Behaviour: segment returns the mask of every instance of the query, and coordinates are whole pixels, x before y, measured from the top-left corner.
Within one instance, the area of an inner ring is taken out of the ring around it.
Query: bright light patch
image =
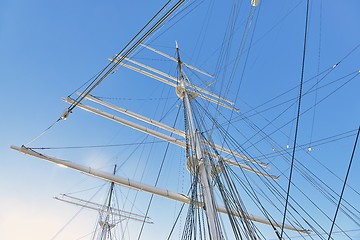
[[[66,165],[62,164],[55,164],[57,165],[64,168],[68,168]]]

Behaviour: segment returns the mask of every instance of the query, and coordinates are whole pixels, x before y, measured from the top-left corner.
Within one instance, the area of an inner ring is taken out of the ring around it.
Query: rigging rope
[[[307,0],[306,9],[306,15],[305,19],[306,19],[305,25],[304,40],[303,50],[302,63],[302,67],[300,84],[300,88],[298,104],[298,108],[296,124],[294,142],[293,147],[293,151],[292,155],[290,172],[288,185],[285,203],[284,215],[283,217],[281,231],[280,235],[280,239],[282,239],[287,210],[288,205],[288,201],[290,193],[290,189],[292,181],[292,176],[295,157],[295,153],[297,137],[299,122],[301,106],[302,92],[302,88],[304,76],[305,62],[306,52],[307,34],[308,30],[309,8],[309,0]]]
[[[169,142],[166,147],[162,161],[157,176],[154,187],[155,186],[156,187],[158,183],[162,170],[167,154],[170,144]],[[148,215],[149,209],[150,211],[150,206],[151,206],[154,194],[152,194],[150,199],[149,202],[146,212],[144,220],[142,223],[140,231],[138,236],[138,240],[139,240],[142,234],[145,223],[145,219]],[[180,109],[179,107],[175,120],[173,126],[174,128],[177,121],[179,115]],[[169,135],[172,136],[172,133]]]
[[[310,180],[313,178],[309,177],[306,176],[309,176],[298,167],[297,167],[300,172],[302,172],[302,176],[310,182],[314,182],[313,183],[314,187],[326,196],[324,191],[319,189],[321,189],[321,185],[319,188],[316,184],[315,186],[316,180]],[[327,186],[331,191],[332,189],[328,186],[320,179],[308,169],[300,162],[298,163],[309,172],[316,178],[321,182]],[[353,219],[357,217],[346,207],[343,207],[347,209],[344,209],[350,212],[348,213],[345,214],[356,223],[356,220]],[[309,218],[310,217],[316,224],[316,222],[312,217],[307,214]],[[239,149],[242,147],[241,146],[237,144],[237,148],[235,149]],[[270,136],[266,135],[264,139],[266,139],[270,138]],[[221,127],[217,122],[216,126],[221,129]],[[309,223],[307,223],[314,231],[315,232],[317,231],[311,227]],[[322,210],[318,207],[320,206],[314,205],[320,210],[320,211]],[[303,193],[305,197],[309,198],[304,193]],[[354,216],[352,217],[347,214],[351,214]],[[326,216],[330,221],[330,216],[329,218],[326,214]],[[235,144],[236,141],[237,140],[233,140]],[[306,212],[303,208],[302,210],[306,213]],[[248,155],[250,154],[246,153],[247,156],[250,156]],[[350,207],[354,208],[353,206],[349,204],[351,206]],[[205,108],[203,112],[206,112]],[[322,230],[325,232],[325,229]],[[212,121],[216,122],[215,120]],[[299,189],[298,187],[295,188]],[[317,225],[320,227],[322,226]],[[208,117],[211,118],[211,117],[212,116]],[[255,125],[254,125],[255,127],[257,126]],[[240,132],[239,132],[240,134],[242,133]],[[275,144],[277,143],[275,142],[274,142]],[[307,152],[306,152],[306,153],[310,154]],[[334,196],[333,199],[335,199]],[[334,202],[333,202],[334,204],[336,203]],[[299,207],[301,206],[299,205],[298,205]]]
[[[351,78],[341,85],[324,97],[315,104],[317,105],[321,103],[333,94],[350,82],[360,75],[360,71],[356,71],[341,78],[349,77],[347,76],[354,75]],[[294,119],[291,119],[291,120],[282,125],[272,132],[266,135],[269,136],[277,132],[292,122],[293,122]],[[301,116],[310,111],[314,106],[312,106],[301,112],[300,116]],[[270,109],[272,108],[269,108],[256,113],[257,114],[265,111]],[[259,142],[260,140],[250,145],[253,146]],[[243,117],[241,120],[248,118],[243,116]],[[248,116],[250,117],[254,115],[256,115],[255,114]],[[282,102],[280,105],[283,104]],[[290,101],[294,99],[289,100]],[[278,103],[277,107],[279,105]],[[304,93],[303,96],[305,95]],[[239,118],[238,120],[240,120]]]
[[[65,149],[75,149],[94,148],[102,148],[113,147],[117,147],[137,145],[141,145],[159,143],[163,143],[167,141],[163,140],[157,140],[155,141],[149,141],[145,142],[143,141],[139,142],[127,143],[111,144],[99,145],[94,145],[76,146],[71,146],[53,147],[36,147],[30,148],[35,150],[37,149],[40,150],[46,150]]]
[[[353,159],[356,149],[359,135],[360,131],[360,126],[359,126],[356,138],[353,149],[351,157],[347,171],[346,175],[342,189],[340,197],[335,214],[331,227],[328,238],[328,240],[330,240],[333,229],[338,212],[342,199],[343,195],[346,185],[349,173],[352,165]]]
[[[295,166],[297,169],[306,180],[313,185],[315,189],[316,189],[321,193],[331,202],[335,204],[335,201],[331,200],[336,198],[335,197],[325,190],[322,189],[321,185],[316,182],[316,178],[319,181],[335,194],[336,194],[335,191],[318,177],[317,175],[313,173],[300,162],[298,162],[298,164],[310,173],[313,177],[312,177],[302,170],[296,164]],[[304,197],[306,197],[310,202],[314,204],[314,206],[318,209],[330,220],[329,216],[325,214],[325,212],[321,210],[319,206],[317,206],[314,202],[310,200],[308,196],[302,192],[300,188],[298,187],[293,183],[293,184],[297,189],[298,190],[303,193]],[[342,210],[355,224],[359,224],[357,222],[353,217],[349,216],[349,214],[353,214],[354,217],[357,218],[355,214],[350,211],[346,206],[343,206],[344,208],[350,212],[351,213],[346,213],[342,208]],[[344,200],[347,203],[356,211],[357,211],[351,204]],[[287,159],[281,152],[280,154],[283,158],[287,160]],[[312,220],[314,220],[312,217],[307,214]],[[269,136],[268,135],[265,139],[269,138]],[[285,150],[284,153],[288,153]],[[331,172],[328,168],[326,169]],[[343,231],[345,235],[347,234]],[[318,226],[322,228],[320,225]],[[325,229],[322,230],[325,231]],[[277,169],[276,165],[275,166]],[[325,194],[327,193],[328,195]]]
[[[353,48],[341,59],[335,64],[316,75],[305,81],[303,82],[305,83],[317,78],[318,77],[323,74],[326,74],[318,81],[320,82],[323,80],[334,70],[346,59],[357,50],[360,46],[360,43]],[[252,107],[252,109],[248,111],[243,113],[237,117],[232,120],[232,124],[243,119],[242,115],[243,116],[277,99],[295,89],[300,86],[298,85],[297,85],[275,97],[255,107]],[[303,96],[312,92],[318,89],[322,88],[335,82],[351,75],[354,74],[358,75],[359,71],[360,70],[357,70],[347,75],[322,86],[315,89],[312,89],[317,86],[316,84],[311,87]],[[294,100],[292,99],[287,101],[268,108],[266,108],[266,109],[248,116],[249,117],[253,116],[259,113],[270,110],[275,107],[279,106],[289,101]],[[321,101],[316,102],[314,106],[317,105],[331,95],[332,93],[320,100]],[[230,124],[230,122],[226,121],[228,122],[222,123],[225,124]],[[351,80],[354,78],[350,79]]]
[[[147,31],[132,45],[131,45],[135,40],[160,14],[169,4],[173,0],[169,0],[148,22],[125,46],[115,57],[115,59],[121,58],[117,62],[111,61],[84,90],[81,95],[76,98],[74,103],[70,105],[67,112],[68,114],[88,95],[110,74],[111,74],[116,67],[127,57],[146,39],[154,32],[158,29],[163,22],[184,2],[184,0],[180,0],[169,10]],[[66,117],[66,114],[62,115]]]
[[[322,34],[322,0],[320,0],[320,13],[319,20],[320,18],[319,25],[319,35],[318,52],[318,56],[317,70],[318,74],[320,70],[321,52]],[[313,133],[315,122],[316,111],[316,107],[314,107],[313,116],[311,125],[310,138],[309,150],[312,150],[312,141]],[[318,93],[316,89],[315,94],[314,100],[315,104],[316,104],[318,96]],[[317,79],[316,88],[317,90],[317,86],[319,82],[319,79]]]
[[[227,176],[226,181],[229,185],[229,190],[233,189],[235,191],[229,194],[224,186],[220,180],[216,180],[219,189],[225,204],[225,206],[229,212],[238,212],[239,215],[244,215],[244,205],[240,206],[238,200],[242,200],[237,192],[236,188],[232,187],[231,179]],[[255,231],[254,227],[252,227],[247,223],[242,221],[244,228],[248,230],[238,229],[238,220],[234,219],[233,217],[229,216],[229,220],[232,226],[235,233],[240,234],[240,232],[244,232],[245,235],[251,231],[256,235],[261,232]],[[202,112],[206,113],[207,117],[212,120],[213,124],[224,134],[224,139],[230,137],[225,129],[223,129],[215,119],[211,117],[210,113],[199,104],[199,107],[202,108]],[[246,182],[249,184],[244,184],[240,182],[245,190],[247,190],[248,194],[253,197],[254,202],[258,202],[259,205],[262,206],[255,194],[254,190],[250,191],[249,187],[251,188],[249,181]],[[220,167],[220,169],[223,169],[223,175],[226,175],[226,169],[224,168],[227,165],[223,165],[224,167]],[[216,149],[213,149],[215,155],[221,158]],[[208,141],[210,146],[214,145],[211,140],[205,140]],[[272,222],[266,213],[264,213],[270,223]],[[226,141],[225,142],[230,148],[230,144]],[[209,135],[207,139],[211,139],[210,133]],[[252,167],[255,169],[258,167],[256,165]],[[239,169],[243,172],[245,179],[246,177],[242,169]],[[236,142],[235,138],[230,140]],[[264,207],[260,207],[258,208],[264,210]],[[233,156],[234,160],[237,162],[236,158]],[[218,163],[222,164],[220,159]],[[215,180],[219,178],[215,176]],[[232,200],[228,199],[230,196]],[[237,198],[234,198],[236,194]],[[254,235],[250,235],[250,237]],[[226,191],[227,193],[223,192]]]
[[[74,215],[66,224],[65,222],[65,225],[57,232],[56,233],[50,240],[53,240],[57,238],[65,229],[80,213],[83,209],[84,209],[86,208],[82,206]],[[97,191],[93,194],[89,200],[90,201],[99,193],[102,188],[99,188],[98,191]],[[106,184],[101,185],[103,186]]]
[[[99,85],[108,75],[112,74],[118,65],[128,56],[146,39],[161,26],[162,23],[167,19],[183,4],[185,0],[180,0],[169,10],[137,41],[126,51],[126,50],[135,40],[160,14],[173,0],[169,0],[145,25],[125,46],[115,57],[115,59],[120,58],[118,61],[114,62],[112,61],[95,76],[87,81],[82,86],[89,82],[93,78],[91,82],[84,90],[67,109],[56,121],[47,128],[38,136],[34,139],[27,143],[27,145],[31,143],[40,137],[57,123],[62,120],[66,119],[67,117],[77,105]],[[111,67],[108,71],[105,70]]]
[[[312,219],[312,216],[303,208],[292,198],[291,198],[302,211],[320,228],[322,228],[321,227],[313,217]],[[310,224],[307,220],[302,217],[302,218],[306,224],[308,224],[310,228],[313,232],[318,234],[320,237],[321,233],[320,231],[319,231]],[[200,112],[207,114],[207,115],[212,121],[216,122],[209,114],[206,109],[202,108],[202,109]],[[309,178],[302,174],[309,182],[315,181],[310,178]],[[354,219],[351,216],[347,215],[350,219],[351,219],[356,223]],[[220,127],[218,122],[216,125],[216,126],[221,129],[221,125]],[[342,230],[342,232],[347,236],[346,231]],[[350,212],[351,215],[355,213],[351,213],[349,209],[344,209],[346,210]],[[310,170],[305,167],[306,166],[301,166],[303,167],[308,171]],[[324,232],[326,232],[325,228],[321,230]],[[323,191],[316,187],[316,188],[321,192]],[[279,193],[281,192],[278,192],[279,196],[283,196]],[[237,142],[234,138],[232,141]],[[314,177],[317,178],[317,176],[313,174]],[[318,209],[319,209],[319,206],[315,205]],[[300,191],[302,189],[296,188]],[[297,169],[300,171],[301,173],[301,169]],[[301,193],[304,195],[305,197],[305,193]],[[327,216],[328,219],[330,220],[331,219]],[[286,193],[284,189],[282,190]],[[301,217],[300,213],[296,213],[299,214]],[[301,163],[301,162],[299,164],[303,165]],[[196,103],[196,100],[192,100],[195,101]],[[201,105],[198,106],[202,107]],[[320,179],[317,180],[321,181]],[[316,179],[315,182],[313,183],[316,183]],[[295,209],[292,210],[296,211]],[[269,136],[266,137],[269,138]],[[333,197],[332,197],[332,198],[336,199]],[[324,191],[323,194],[325,193]]]
[[[327,137],[317,140],[311,142],[312,146],[319,146],[330,143],[342,140],[356,135],[356,129],[348,131],[342,133]],[[273,152],[259,155],[254,158],[259,160],[263,159],[266,159],[270,157],[274,157],[280,154],[280,153],[284,153],[289,150],[292,150],[292,148],[288,148],[290,149],[273,149]],[[309,147],[310,142],[309,142],[297,146],[297,149],[304,150],[308,145]]]

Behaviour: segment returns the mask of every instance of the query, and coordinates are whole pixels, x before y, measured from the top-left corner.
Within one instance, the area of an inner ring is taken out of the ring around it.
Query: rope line
[[[356,138],[350,160],[346,175],[342,189],[340,197],[335,214],[334,218],[332,222],[331,228],[329,233],[328,240],[330,240],[333,229],[335,223],[339,208],[340,207],[343,195],[346,185],[348,177],[352,164],[353,160],[357,145],[359,135],[360,131],[360,126],[359,126]]]
[[[307,0],[306,11],[306,16],[304,38],[303,54],[302,59],[302,67],[300,85],[300,90],[299,94],[298,107],[296,123],[295,134],[293,148],[291,163],[290,173],[289,178],[287,191],[285,205],[284,214],[282,222],[280,237],[280,239],[282,239],[286,217],[287,210],[289,197],[290,193],[290,189],[292,182],[293,166],[294,168],[295,152],[297,143],[297,139],[299,124],[301,106],[302,92],[303,83],[304,77],[305,64],[306,52],[307,34],[308,30],[309,8],[309,0]]]

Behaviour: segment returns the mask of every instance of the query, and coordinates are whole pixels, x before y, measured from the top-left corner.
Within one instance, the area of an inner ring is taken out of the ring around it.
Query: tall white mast
[[[182,70],[182,62],[181,62],[179,50],[177,42],[176,43],[177,59],[179,75],[179,82],[180,84],[177,88],[177,93],[179,97],[183,99],[184,104],[185,120],[185,125],[188,127],[187,132],[189,140],[189,147],[191,151],[192,156],[188,160],[192,161],[191,164],[194,168],[193,174],[196,174],[196,170],[198,171],[203,198],[204,204],[204,208],[206,213],[208,226],[210,233],[210,238],[216,240],[221,239],[222,234],[221,234],[216,207],[216,203],[214,198],[213,189],[211,182],[211,167],[209,161],[202,152],[202,143],[199,132],[197,128],[193,119],[193,114],[190,103],[191,93],[188,92],[186,88],[185,78],[184,78]]]

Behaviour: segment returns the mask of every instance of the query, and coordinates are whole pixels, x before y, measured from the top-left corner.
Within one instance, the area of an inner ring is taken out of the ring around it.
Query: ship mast
[[[114,188],[114,182],[111,182],[110,189],[108,195],[107,204],[105,205],[104,214],[106,216],[101,215],[100,217],[99,224],[101,227],[101,229],[99,235],[97,239],[100,240],[105,240],[109,239],[110,240],[112,239],[111,234],[112,236],[111,230],[116,224],[110,222],[110,217],[112,216],[111,211],[111,206]],[[114,168],[113,173],[115,175],[117,166],[115,164]]]
[[[193,174],[198,174],[204,202],[204,209],[206,213],[208,226],[210,233],[210,238],[218,240],[222,238],[221,230],[217,213],[212,184],[211,183],[211,166],[207,157],[203,154],[201,136],[199,130],[195,124],[193,113],[190,102],[194,98],[196,93],[187,90],[186,85],[186,80],[183,73],[178,44],[176,43],[177,60],[179,75],[179,84],[176,89],[177,94],[183,101],[185,118],[186,134],[189,141],[189,149],[192,153],[186,161],[190,161],[190,172]]]
[[[182,131],[141,115],[105,102],[90,95],[79,94],[82,98],[98,104],[130,117],[150,126],[154,126],[186,139],[184,141],[146,126],[120,117],[81,103],[77,103],[77,107],[110,120],[186,149],[187,156],[186,165],[193,177],[193,183],[200,183],[193,190],[193,194],[189,196],[157,187],[88,167],[77,163],[46,155],[38,152],[31,148],[24,146],[10,146],[15,150],[59,165],[64,166],[107,181],[111,182],[111,195],[115,184],[150,193],[187,204],[191,204],[193,208],[202,208],[206,219],[205,223],[198,223],[209,231],[209,240],[225,239],[225,230],[221,226],[219,213],[225,213],[231,218],[242,219],[239,221],[246,221],[244,231],[247,235],[251,230],[248,221],[252,221],[270,225],[274,227],[281,227],[302,233],[308,233],[308,230],[299,227],[281,224],[266,218],[258,217],[245,212],[237,201],[234,206],[220,206],[216,203],[214,191],[213,180],[217,182],[220,178],[216,177],[219,171],[225,171],[221,166],[213,166],[212,158],[218,159],[218,163],[223,162],[274,180],[278,178],[260,170],[268,168],[267,164],[263,163],[237,152],[216,144],[205,139],[196,120],[195,110],[190,102],[197,97],[234,111],[238,111],[230,101],[191,84],[183,70],[184,66],[192,69],[203,74],[203,72],[181,61],[179,48],[176,42],[177,58],[168,57],[172,60],[177,62],[178,76],[174,77],[145,65],[126,58],[127,62],[122,62],[121,65],[154,79],[174,87],[179,98],[183,101],[185,125],[185,131]],[[93,209],[99,209],[106,214],[113,214],[114,209],[107,204],[108,208],[85,201],[74,204]],[[149,222],[148,218],[117,210],[117,216],[124,216],[131,219]],[[246,164],[241,164],[231,159],[221,156],[222,153],[231,155],[262,167],[259,169]],[[72,105],[76,102],[69,97],[63,100]],[[111,229],[109,221],[101,221],[109,226],[109,234]],[[117,57],[109,60],[113,62],[119,61]],[[128,64],[128,62],[133,63],[141,69]],[[239,237],[240,229],[236,228],[236,233]],[[70,200],[59,199],[66,202]],[[157,50],[151,49],[162,55]],[[255,239],[251,234],[250,239]],[[194,214],[189,211],[189,215]]]

